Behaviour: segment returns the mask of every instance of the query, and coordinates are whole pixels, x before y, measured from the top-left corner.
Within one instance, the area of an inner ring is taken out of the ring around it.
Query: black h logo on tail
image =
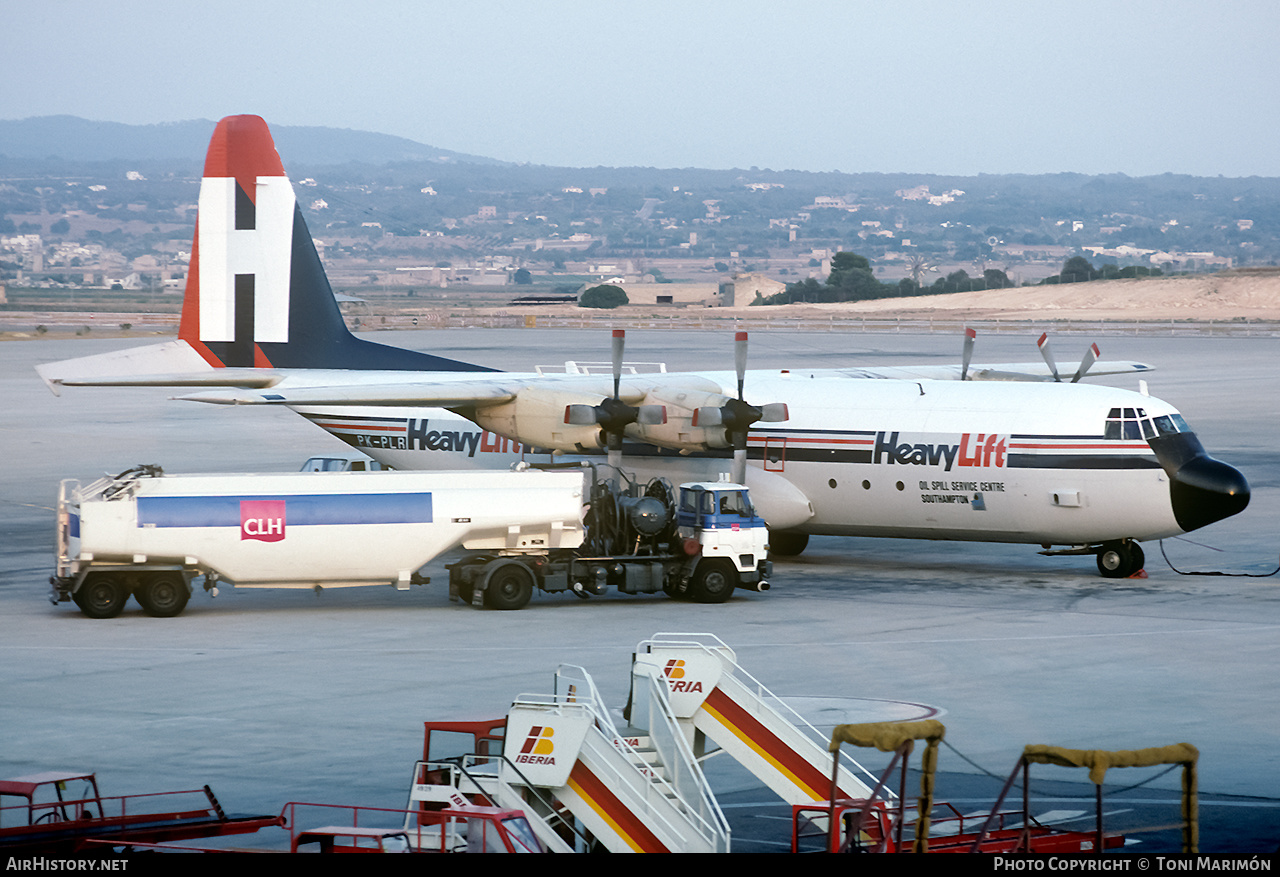
[[[234,339],[227,348],[224,361],[228,367],[251,367],[255,366],[254,343],[255,301],[255,274],[236,274],[234,280]]]

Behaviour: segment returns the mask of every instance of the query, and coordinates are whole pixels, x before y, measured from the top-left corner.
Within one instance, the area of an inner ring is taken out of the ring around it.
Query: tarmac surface
[[[1055,341],[1060,369],[1093,339],[1110,358],[1148,361],[1151,393],[1179,407],[1210,453],[1244,471],[1254,492],[1246,512],[1163,546],[1180,570],[1232,572],[1235,576],[1181,575],[1164,562],[1159,545],[1146,545],[1148,578],[1114,581],[1097,576],[1092,557],[1040,557],[1031,546],[814,538],[803,556],[775,563],[774,590],[707,607],[655,597],[539,595],[520,613],[483,611],[447,601],[445,558],[427,566],[437,584],[409,590],[253,591],[224,587],[215,600],[198,590],[181,617],[150,619],[132,602],[119,618],[96,621],[46,599],[53,558],[53,507],[59,478],[91,479],[141,463],[161,463],[167,472],[293,471],[309,456],[346,447],[287,410],[227,408],[169,401],[172,390],[68,388],[56,399],[38,378],[34,364],[139,344],[129,340],[37,340],[0,343],[0,645],[0,778],[59,768],[95,771],[106,796],[211,786],[229,812],[275,813],[288,800],[401,807],[421,744],[423,720],[498,718],[519,693],[548,693],[558,663],[582,665],[614,706],[625,702],[630,654],[654,632],[712,632],[734,648],[742,665],[821,728],[932,707],[948,728],[937,795],[972,813],[993,796],[1027,743],[1087,749],[1132,749],[1188,741],[1199,748],[1203,851],[1271,853],[1280,843],[1280,576],[1273,577],[1280,543],[1280,454],[1275,445],[1280,339],[1127,336]],[[574,359],[609,359],[608,333],[567,330],[447,330],[375,334],[372,339],[511,370]],[[751,333],[751,368],[953,362],[961,340],[947,335]],[[788,812],[747,774],[719,759],[709,771],[734,828],[735,851],[785,850]],[[731,334],[629,332],[627,359],[666,362],[669,369],[732,367]],[[1178,775],[1130,770],[1109,773],[1108,785],[1147,784],[1107,804],[1117,821],[1154,807],[1156,822],[1175,822]],[[1089,811],[1081,826],[1092,826],[1092,787],[1077,772],[1044,767],[1044,809]],[[1035,337],[980,336],[975,362],[1036,361]],[[1177,850],[1166,833],[1133,850]],[[857,756],[875,770],[887,757]]]

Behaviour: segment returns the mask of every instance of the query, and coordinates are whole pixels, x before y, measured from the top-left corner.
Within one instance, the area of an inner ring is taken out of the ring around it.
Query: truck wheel
[[[115,617],[121,613],[129,596],[129,590],[119,577],[106,573],[90,573],[76,593],[76,602],[85,616],[98,619]]]
[[[500,610],[518,610],[523,608],[530,602],[534,585],[533,573],[524,565],[516,560],[502,564],[490,572],[485,591],[484,602],[490,608]]]
[[[738,574],[729,561],[721,559],[704,559],[699,564],[694,574],[689,591],[695,601],[701,603],[722,603],[729,599],[736,587]]]
[[[134,595],[147,614],[154,617],[172,617],[181,613],[188,601],[190,594],[183,577],[176,573],[159,573],[150,575]]]

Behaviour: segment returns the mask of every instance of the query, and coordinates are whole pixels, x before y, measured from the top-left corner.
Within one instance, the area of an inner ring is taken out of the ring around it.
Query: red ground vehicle
[[[71,854],[91,850],[102,852],[104,844],[115,847],[252,833],[264,827],[281,825],[280,816],[228,816],[207,784],[202,789],[111,797],[101,796],[93,773],[51,771],[0,781],[0,850],[7,852]]]
[[[344,853],[429,852],[444,853],[539,853],[544,851],[523,813],[512,809],[466,804],[430,810],[395,810],[380,808],[290,802],[283,807],[279,822],[290,831],[291,851],[306,852],[309,845],[318,844],[319,852]],[[301,824],[311,818],[313,811],[320,811],[331,819],[336,812],[342,814],[343,824],[303,829]],[[374,821],[391,822],[392,818],[401,824],[393,828],[375,826]]]

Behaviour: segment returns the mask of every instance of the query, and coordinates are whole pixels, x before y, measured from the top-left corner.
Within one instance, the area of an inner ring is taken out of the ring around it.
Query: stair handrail
[[[714,633],[683,633],[659,632],[640,642],[635,649],[637,653],[647,653],[649,644],[693,646],[726,661],[733,667],[733,678],[748,689],[754,688],[756,698],[763,704],[776,710],[825,754],[828,748],[829,738],[742,667],[737,661],[735,652]],[[838,755],[844,767],[871,787],[878,783],[878,778],[850,756],[841,751]],[[888,791],[888,797],[891,801],[895,796]]]
[[[515,702],[543,706],[575,706],[586,711],[593,717],[595,726],[610,747],[633,765],[643,763],[643,758],[618,730],[598,691],[590,674],[582,667],[570,664],[561,664],[557,669],[555,677],[555,692],[548,701],[545,697],[523,695]],[[727,845],[727,838],[715,822],[706,818],[698,808],[691,808],[675,787],[663,777],[654,775],[647,776],[642,788],[632,781],[642,775],[637,767],[633,776],[626,776],[608,767],[616,780],[615,784],[606,783],[617,795],[622,787],[630,791],[630,797],[642,804],[652,817],[662,822],[674,836],[682,836],[682,831],[654,808],[649,796],[657,791],[660,799],[668,803],[673,799],[681,801],[679,809],[695,831],[709,844],[717,848]],[[562,691],[562,682],[576,686],[582,690]],[[589,735],[583,746],[591,744]]]
[[[727,852],[731,831],[727,820],[670,706],[670,693],[668,680],[657,668],[646,666],[640,670],[647,683],[647,696],[642,702],[647,705],[648,720],[645,730],[664,764],[673,774],[670,780],[680,794],[680,799],[687,806],[696,800],[699,815],[703,820],[716,827],[718,837],[723,837],[723,851]],[[633,703],[631,715],[634,725],[637,705]]]

